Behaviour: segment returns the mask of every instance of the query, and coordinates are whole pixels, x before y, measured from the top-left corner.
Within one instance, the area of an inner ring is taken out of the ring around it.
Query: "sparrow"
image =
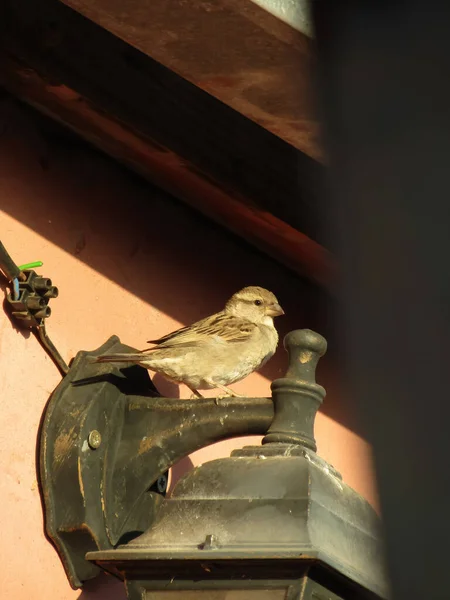
[[[173,383],[186,385],[191,391],[194,397],[203,397],[198,390],[203,389],[221,389],[226,395],[239,396],[228,386],[243,379],[263,366],[275,353],[278,342],[278,335],[272,318],[285,314],[277,299],[273,293],[261,287],[249,286],[240,290],[229,299],[223,310],[186,327],[181,328],[158,339],[146,342],[155,346],[135,353],[112,354],[99,356],[94,362],[99,363],[134,363],[160,374]]]

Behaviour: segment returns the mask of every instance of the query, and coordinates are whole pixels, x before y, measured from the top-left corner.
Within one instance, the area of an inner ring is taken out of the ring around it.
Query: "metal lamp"
[[[207,399],[193,402],[151,397],[155,392],[145,371],[136,366],[119,372],[108,364],[106,373],[86,376],[86,369],[99,370],[86,362],[87,353],[81,353],[49,404],[42,432],[41,468],[48,532],[62,558],[74,588],[103,569],[125,580],[129,600],[342,600],[388,598],[379,519],[368,503],[344,483],[339,473],[317,455],[313,431],[315,416],[326,391],[314,381],[317,362],[326,350],[325,338],[307,329],[288,333],[284,342],[289,354],[289,367],[285,377],[272,382],[273,398]],[[233,452],[231,457],[210,461],[192,470],[179,481],[169,499],[164,499],[164,474],[181,456],[217,440],[252,433],[265,435],[261,446],[249,446]],[[94,354],[124,350],[115,337]],[[70,495],[62,489],[63,482],[72,489]]]

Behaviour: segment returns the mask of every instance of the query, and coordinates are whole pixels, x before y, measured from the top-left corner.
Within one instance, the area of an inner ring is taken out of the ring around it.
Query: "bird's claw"
[[[218,395],[214,398],[214,401],[217,406],[218,405],[220,400],[225,399],[246,397],[246,396],[242,394],[230,393],[223,393]]]
[[[224,393],[219,395],[218,395],[214,398],[214,402],[217,406],[219,405],[219,401],[224,399],[232,397],[231,394],[228,394]]]

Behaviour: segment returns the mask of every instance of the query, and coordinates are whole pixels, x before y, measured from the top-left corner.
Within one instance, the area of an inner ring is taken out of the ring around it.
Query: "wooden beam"
[[[319,128],[312,82],[315,65],[313,42],[308,35],[308,5],[304,2],[259,0],[258,4],[250,0],[215,0],[209,3],[202,0],[190,0],[186,2],[174,0],[61,0],[66,4],[147,55],[153,58],[194,84],[312,157],[319,158],[323,155],[319,143]],[[284,22],[261,6],[280,8],[284,18]]]
[[[335,268],[330,254],[322,246],[327,214],[320,197],[320,183],[325,179],[322,165],[116,37],[56,0],[4,0],[0,5],[0,83],[12,93],[63,123],[106,152],[135,169],[163,188],[291,267],[297,272],[325,285],[333,281]]]
[[[248,203],[246,199],[236,194],[227,193],[216,184],[170,150],[157,146],[96,109],[76,92],[62,85],[50,85],[34,72],[14,61],[3,56],[0,60],[0,83],[18,98],[22,99],[50,117],[57,120],[94,145],[146,177],[157,185],[245,239],[298,273],[311,279],[331,291],[336,277],[336,268],[331,254],[319,244],[268,212]]]

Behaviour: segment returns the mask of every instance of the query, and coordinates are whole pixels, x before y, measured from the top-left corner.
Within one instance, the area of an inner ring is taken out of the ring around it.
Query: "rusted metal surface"
[[[313,42],[305,33],[311,33],[306,3],[260,1],[258,5],[250,0],[168,0],[162,3],[150,0],[63,0],[66,4],[196,85],[314,158],[321,158],[318,121],[314,105],[313,82],[314,59]]]
[[[294,599],[315,597],[315,592],[301,596],[298,585],[307,570],[307,580],[323,579],[327,598],[375,599],[388,597],[388,589],[384,572],[383,551],[379,519],[372,507],[343,481],[339,474],[315,453],[313,426],[316,412],[325,392],[315,381],[316,364],[327,348],[325,338],[309,330],[299,330],[286,335],[285,346],[289,352],[289,368],[285,376],[272,384],[275,415],[263,445],[236,450],[228,457],[208,462],[192,470],[177,483],[170,498],[164,501],[153,523],[145,533],[114,549],[88,553],[87,558],[125,579],[131,600],[141,598],[145,589],[158,596],[157,591],[216,589],[259,589],[265,581],[293,591],[285,597]],[[177,447],[177,440],[170,440],[165,450]],[[183,428],[194,429],[193,421],[186,420]],[[158,446],[157,436],[153,436],[152,444]]]
[[[275,417],[262,443],[266,445],[269,453],[271,448],[277,448],[277,444],[294,444],[316,452],[317,448],[314,436],[314,425],[316,414],[322,403],[326,393],[324,388],[315,382],[315,372],[319,359],[326,353],[327,343],[324,338],[309,330],[300,330],[292,332],[285,337],[284,344],[289,352],[289,367],[285,377],[278,379],[272,383],[273,396],[276,404]],[[293,390],[299,395],[303,394],[307,397],[308,401],[299,402]]]
[[[325,392],[315,381],[315,368],[327,345],[324,338],[308,329],[290,333],[284,340],[289,353],[289,367],[285,377],[273,382],[273,398],[241,398],[180,400],[159,397],[144,368],[94,363],[94,355],[127,350],[115,336],[93,353],[79,352],[69,373],[53,395],[46,412],[41,439],[41,471],[47,531],[62,558],[72,587],[80,587],[85,580],[96,576],[99,565],[126,580],[130,592],[136,579],[143,590],[151,579],[155,590],[166,588],[169,576],[180,579],[187,570],[192,574],[200,567],[207,573],[199,579],[211,581],[235,579],[240,570],[247,579],[286,578],[286,565],[290,563],[289,585],[296,585],[306,566],[314,562],[322,574],[334,569],[336,576],[330,576],[327,589],[357,589],[354,599],[385,597],[378,517],[368,503],[344,483],[338,473],[314,452],[313,426],[315,414]],[[170,499],[163,501],[164,491],[158,491],[158,480],[175,462],[192,451],[224,438],[269,432],[264,444],[233,451],[232,456],[200,465],[177,483]],[[182,565],[174,572],[174,564]]]
[[[113,337],[95,352],[78,354],[68,374],[53,394],[47,409],[41,435],[40,459],[41,478],[46,514],[46,529],[62,560],[72,587],[76,588],[98,574],[98,568],[83,558],[88,550],[107,550],[145,531],[155,517],[165,491],[160,479],[175,462],[193,451],[219,440],[242,435],[263,434],[268,428],[273,417],[273,405],[269,398],[200,399],[194,401],[160,398],[145,369],[137,367],[119,369],[113,366],[92,364],[92,357],[108,352],[132,350]]]

